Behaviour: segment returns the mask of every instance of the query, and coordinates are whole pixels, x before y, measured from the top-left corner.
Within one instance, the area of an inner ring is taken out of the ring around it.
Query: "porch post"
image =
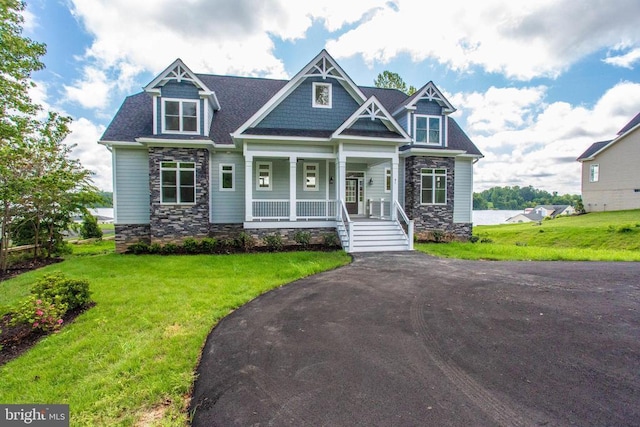
[[[245,154],[245,221],[249,222],[253,220],[252,200],[253,190],[253,167],[252,169],[253,161],[253,156]]]
[[[289,203],[289,221],[296,221],[297,217],[296,206],[296,182],[297,160],[297,156],[289,156],[290,173],[289,182],[290,186]]]
[[[344,199],[344,194],[346,182],[346,158],[340,156],[338,170],[338,175],[336,193],[338,197],[338,200]]]
[[[391,219],[395,221],[397,218],[397,212],[395,206],[396,201],[398,201],[398,187],[399,189],[398,180],[398,176],[399,162],[397,152],[391,162],[391,204],[390,208],[391,214]]]

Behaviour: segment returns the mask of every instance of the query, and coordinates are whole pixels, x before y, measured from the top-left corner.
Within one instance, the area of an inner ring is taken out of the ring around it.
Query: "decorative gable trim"
[[[254,127],[268,115],[272,111],[307,78],[312,77],[319,77],[325,80],[330,79],[334,79],[342,85],[345,89],[356,101],[360,105],[364,103],[366,98],[359,88],[329,54],[324,48],[317,56],[313,59],[300,71],[280,90],[252,116],[237,129],[232,135],[233,138],[242,137],[242,133],[248,129]]]
[[[422,100],[431,101],[435,101],[442,107],[445,114],[449,114],[455,112],[456,108],[448,101],[431,80],[427,84],[417,91],[404,103],[394,112],[394,116],[401,112],[403,109],[407,109],[411,110],[416,108],[417,103]]]
[[[349,136],[341,135],[344,131],[354,125],[359,119],[369,119],[372,121],[379,120],[392,132],[396,132],[401,135],[397,139],[404,143],[411,143],[411,138],[377,99],[375,96],[372,96],[364,103],[332,134],[332,138],[354,138],[354,136]],[[383,138],[388,140],[390,138]]]
[[[163,86],[170,81],[175,81],[179,83],[184,81],[192,83],[199,91],[200,96],[209,100],[214,110],[220,110],[221,107],[214,91],[212,91],[189,69],[179,57],[152,81],[142,89],[146,92],[153,94],[159,94],[159,88]]]

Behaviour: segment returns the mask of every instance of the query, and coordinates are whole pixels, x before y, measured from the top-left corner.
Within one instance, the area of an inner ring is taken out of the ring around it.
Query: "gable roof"
[[[419,89],[395,109],[393,114],[395,115],[400,112],[403,107],[407,109],[413,109],[420,100],[436,101],[442,108],[445,114],[455,112],[456,110],[453,106],[439,90],[431,80],[420,89]]]
[[[376,138],[389,138],[398,139],[400,142],[409,143],[411,138],[389,113],[383,105],[378,100],[375,96],[372,96],[364,103],[331,135],[334,137],[339,137],[366,136]],[[379,121],[386,127],[388,131],[376,131],[357,130],[350,128],[361,119],[367,119],[372,122]]]
[[[640,113],[639,113],[616,134],[619,136],[612,140],[597,142],[593,144],[583,153],[579,156],[576,160],[581,162],[594,159],[599,154],[635,130],[640,128]]]

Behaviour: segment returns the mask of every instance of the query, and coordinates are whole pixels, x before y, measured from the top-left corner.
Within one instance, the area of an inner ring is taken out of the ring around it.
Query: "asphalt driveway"
[[[351,265],[304,279],[261,296],[224,319],[209,336],[202,355],[192,400],[193,426],[261,425],[288,426],[572,426],[640,426],[640,263],[486,262],[440,259],[414,253],[358,254]]]

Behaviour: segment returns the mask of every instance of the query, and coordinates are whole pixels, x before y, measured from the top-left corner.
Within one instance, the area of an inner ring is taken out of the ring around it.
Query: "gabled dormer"
[[[401,143],[409,143],[411,139],[404,130],[389,113],[376,97],[372,96],[364,103],[332,134],[332,138],[337,139],[358,139],[375,140],[379,139],[388,140],[395,140]]]
[[[456,110],[435,85],[431,81],[416,92],[397,108],[393,115],[403,126],[412,139],[412,145],[434,148],[444,148],[448,147],[448,115],[452,113]]]
[[[177,59],[143,89],[153,97],[153,135],[194,136],[207,136],[215,112],[221,108],[215,93],[202,82],[180,59]]]

